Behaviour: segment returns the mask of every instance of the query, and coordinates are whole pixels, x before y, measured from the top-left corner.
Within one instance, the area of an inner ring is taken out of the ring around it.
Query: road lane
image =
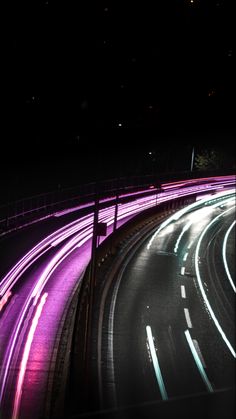
[[[62,220],[63,230],[55,234],[55,228],[51,229],[51,237],[44,240],[44,234],[40,233],[42,239],[39,247],[39,242],[32,237],[32,243],[35,248],[33,252],[31,248],[27,255],[23,253],[21,263],[15,266],[11,273],[1,278],[1,288],[3,296],[10,292],[12,293],[6,302],[0,316],[1,344],[1,382],[2,410],[4,418],[11,417],[14,404],[14,417],[31,418],[44,416],[45,399],[48,388],[48,380],[53,375],[57,346],[60,336],[62,318],[75,289],[79,282],[82,273],[90,258],[90,244],[92,220],[92,216],[88,215],[83,219],[76,220],[70,226]],[[135,214],[164,200],[173,198],[173,193],[169,192],[163,197],[154,195],[148,198],[138,198],[135,203],[119,204],[118,226],[126,221]],[[100,220],[107,221],[109,225],[108,230],[111,234],[113,220],[114,208],[102,211]],[[179,196],[190,193],[190,190],[186,191],[176,191]],[[144,330],[144,339],[146,343],[146,336]],[[16,392],[17,383],[19,384]],[[192,191],[196,190],[192,187]]]
[[[163,223],[163,227],[158,227],[156,232],[136,249],[130,260],[122,268],[122,276],[117,287],[117,281],[112,293],[114,319],[112,323],[113,329],[108,332],[112,339],[115,384],[112,389],[116,394],[115,400],[118,406],[131,405],[152,400],[167,399],[206,392],[211,392],[234,386],[234,359],[220,335],[205,303],[196,276],[196,251],[200,237],[209,224],[219,215],[218,203],[211,206],[203,207],[177,217],[174,223]],[[153,337],[153,344],[147,338],[147,325],[149,335]],[[201,267],[202,259],[198,254],[197,265]],[[107,392],[106,402],[108,406],[111,393]],[[235,212],[235,202],[231,202],[231,206]],[[210,234],[206,239],[206,244],[211,238]],[[156,355],[152,355],[154,344]],[[219,217],[220,224],[223,217]]]
[[[1,314],[1,410],[6,418],[11,417],[15,397],[16,383],[21,362],[21,357],[24,357],[24,349],[30,340],[30,350],[23,378],[21,379],[22,393],[15,403],[14,416],[21,415],[25,418],[32,417],[32,411],[41,418],[45,407],[45,394],[48,390],[47,386],[48,378],[52,373],[55,363],[55,348],[58,341],[58,332],[64,312],[68,306],[67,302],[79,282],[82,272],[89,261],[91,252],[90,243],[92,228],[93,215],[89,214],[73,221],[64,223],[60,220],[63,226],[52,231],[50,235],[34,245],[0,281],[1,293],[5,305],[8,300],[4,297],[10,292],[15,295],[11,297],[10,311],[7,305]],[[146,208],[156,205],[157,199],[155,194],[154,197],[138,198],[132,202],[119,205],[117,227],[123,224],[135,214]],[[33,321],[34,310],[49,282],[54,284],[53,295],[47,293],[47,300],[44,305],[33,338],[29,338],[30,325]],[[100,211],[100,221],[108,222],[108,234],[111,234],[114,215],[114,206]],[[58,268],[63,262],[66,257],[66,269],[73,270],[73,266],[77,266],[73,275],[69,275],[70,281],[62,275],[58,274]],[[34,356],[31,364],[31,354],[39,354],[40,361],[34,361]],[[71,252],[75,253],[73,263],[70,259]],[[34,350],[34,344],[43,350],[38,349]],[[171,199],[172,193],[167,195]]]

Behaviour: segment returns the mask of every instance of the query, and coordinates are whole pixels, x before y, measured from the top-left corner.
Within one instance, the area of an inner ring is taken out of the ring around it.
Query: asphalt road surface
[[[134,247],[121,265],[108,293],[103,327],[108,327],[106,353],[101,354],[105,365],[102,369],[102,408],[133,406],[153,401],[167,401],[235,388],[235,266],[234,262],[235,248],[235,199],[230,198],[222,204],[213,201],[208,205],[188,211],[181,211],[181,216],[173,216],[145,238],[139,245]]]
[[[54,376],[57,352],[66,313],[74,294],[78,288],[82,276],[91,256],[91,244],[93,216],[90,212],[78,218],[76,212],[66,213],[56,213],[51,219],[12,233],[1,240],[1,255],[6,255],[2,259],[1,270],[0,295],[0,395],[1,418],[45,418],[50,410],[51,389]],[[122,318],[115,320],[115,355],[120,353],[119,347],[123,348],[124,341],[116,338],[123,330],[132,324],[132,334],[127,333],[133,344],[129,350],[143,352],[142,369],[147,364],[152,375],[148,375],[155,384],[149,391],[157,394],[161,392],[155,381],[146,326],[150,326],[155,337],[155,345],[159,345],[165,329],[152,322],[156,304],[163,304],[161,294],[166,295],[166,303],[163,307],[166,313],[166,319],[158,319],[161,325],[167,324],[169,335],[174,337],[176,332],[169,318],[171,305],[173,316],[174,308],[182,314],[181,305],[182,299],[177,297],[180,291],[177,285],[179,274],[176,272],[176,284],[172,285],[172,274],[178,267],[179,257],[173,254],[173,248],[171,254],[163,256],[170,261],[167,271],[162,276],[162,285],[158,283],[151,273],[147,274],[151,284],[144,291],[143,298],[137,308],[138,317],[134,316],[133,311],[129,312],[128,291],[124,301]],[[118,227],[135,214],[156,204],[163,197],[155,195],[144,199],[137,196],[135,202],[120,204],[118,214]],[[114,219],[114,206],[100,211],[99,221],[108,222],[108,234],[112,233],[112,226]],[[124,363],[119,365],[121,387],[116,389],[119,403],[126,403],[126,392],[122,390],[122,371],[125,365],[125,358]],[[179,340],[184,342],[185,351],[202,387],[202,383],[186,342],[186,337],[180,334]],[[156,286],[160,296],[155,303],[150,300],[146,291]],[[188,194],[191,192],[177,189],[174,194]],[[141,312],[144,330],[139,328],[139,319]],[[176,323],[182,322],[186,330],[185,319],[180,316]],[[165,381],[168,397],[171,392],[165,376]],[[135,341],[139,342],[144,339],[144,346],[134,345]],[[132,361],[135,372],[139,374],[137,364]],[[162,199],[172,199],[172,191]],[[164,284],[168,284],[170,295],[166,292]],[[192,319],[194,322],[194,312],[190,312]],[[130,395],[129,402],[136,398]],[[171,373],[167,362],[167,372]],[[164,369],[164,365],[161,359],[161,368]],[[186,293],[190,292],[186,285]],[[163,258],[158,256],[160,263]],[[190,299],[191,292],[186,298]],[[123,319],[127,319],[127,326]]]

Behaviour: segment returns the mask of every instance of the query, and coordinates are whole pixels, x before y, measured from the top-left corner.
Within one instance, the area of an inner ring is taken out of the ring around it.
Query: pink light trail
[[[23,382],[26,370],[26,367],[29,356],[31,346],[36,329],[38,322],[42,312],[43,307],[46,301],[48,294],[49,293],[44,293],[42,297],[41,298],[32,321],[31,325],[27,338],[20,366],[20,369],[19,374],[17,379],[16,394],[15,392],[14,407],[13,412],[12,419],[17,419],[18,417],[21,399]]]

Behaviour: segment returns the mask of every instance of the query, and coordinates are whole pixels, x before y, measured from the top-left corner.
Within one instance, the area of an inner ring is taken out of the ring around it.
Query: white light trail
[[[181,275],[184,275],[185,273],[185,267],[181,267]]]
[[[215,200],[219,198],[219,199],[224,197],[225,196],[232,196],[233,193],[235,193],[235,189],[231,189],[231,190],[218,193],[213,196],[215,197],[210,200],[207,198],[200,200],[202,201],[195,202],[187,206],[176,212],[163,222],[154,233],[149,241],[147,245],[147,249],[151,249],[150,248],[154,240],[161,230],[162,230],[167,226],[173,221],[175,221],[179,220],[182,216],[198,207],[201,207],[204,203],[206,204],[212,202],[213,203]],[[215,206],[221,205],[222,201],[220,203],[216,203]]]
[[[204,368],[206,368],[206,365],[202,354],[197,340],[196,339],[192,339],[194,345],[198,355],[201,361]]]
[[[151,327],[148,325],[146,326],[146,330],[149,346],[153,363],[153,365],[156,377],[159,387],[162,399],[165,400],[169,399],[168,398],[168,397],[165,387],[162,375],[157,356],[153,340]]]
[[[227,210],[220,214],[216,217],[206,226],[201,235],[199,239],[196,247],[195,258],[195,267],[198,284],[203,298],[205,303],[214,322],[223,339],[234,358],[236,358],[236,354],[235,351],[232,346],[219,323],[219,322],[214,313],[207,297],[201,280],[200,272],[198,264],[199,252],[202,240],[208,229],[221,217],[228,212],[232,210],[232,208],[227,209]]]
[[[17,384],[14,402],[14,407],[13,412],[12,419],[16,419],[18,418],[21,399],[22,391],[22,387],[26,370],[26,367],[30,351],[31,346],[35,332],[42,310],[47,298],[48,294],[46,292],[41,298],[40,302],[38,305],[34,316],[32,322],[27,338],[20,366],[19,375],[18,374]]]
[[[184,234],[190,227],[192,225],[193,221],[192,220],[190,221],[185,225],[180,234],[176,242],[174,249],[174,253],[177,253],[178,248],[180,241]]]
[[[188,246],[186,247],[189,249],[190,249],[194,241],[195,240],[191,240]]]
[[[195,362],[199,371],[200,374],[209,392],[213,392],[214,391],[212,386],[207,376],[200,358],[195,347],[190,334],[189,331],[190,330],[185,330],[185,335],[191,351]]]

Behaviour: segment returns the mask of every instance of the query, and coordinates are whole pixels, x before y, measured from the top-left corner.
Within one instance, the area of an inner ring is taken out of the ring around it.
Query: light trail
[[[228,237],[231,231],[235,225],[236,221],[234,219],[234,221],[229,228],[226,233],[224,238],[223,245],[223,249],[222,251],[223,255],[223,259],[226,273],[230,283],[231,287],[232,287],[234,292],[236,292],[236,287],[231,276],[228,266],[226,255],[226,249]]]
[[[150,248],[155,238],[164,228],[168,226],[171,222],[179,220],[181,217],[191,211],[200,207],[204,204],[208,204],[212,202],[211,206],[213,206],[213,203],[215,200],[224,198],[224,197],[229,195],[229,197],[224,200],[229,199],[230,196],[233,201],[232,195],[233,197],[234,195],[231,189],[230,191],[227,191],[216,194],[210,201],[209,198],[204,198],[200,201],[195,202],[191,204],[176,212],[163,222],[158,228],[152,236],[147,245],[147,249],[151,249]],[[218,203],[214,204],[216,206],[222,204],[223,200],[222,200]],[[234,192],[235,194],[235,189]]]
[[[191,219],[184,227],[181,232],[176,242],[174,249],[174,253],[178,253],[177,252],[179,245],[180,242],[185,232],[188,231],[191,226],[193,222]]]
[[[183,258],[183,261],[186,261],[188,256],[188,252],[186,252]]]
[[[184,308],[185,319],[186,319],[187,324],[188,328],[192,328],[192,323],[190,317],[189,311],[188,308]]]
[[[175,213],[174,212],[172,220],[176,221],[180,219],[182,216],[190,211],[199,207],[203,206],[203,202],[206,206],[207,204],[212,207],[220,205],[225,202],[229,202],[229,199],[234,200],[235,200],[235,189],[232,189],[228,191],[223,191],[219,192],[212,197],[211,199],[207,198],[203,198],[202,200],[195,202]],[[219,201],[217,202],[214,204],[215,201]]]
[[[50,261],[38,279],[27,299],[24,306],[21,311],[21,314],[16,325],[7,350],[4,363],[5,367],[1,384],[0,401],[1,402],[6,384],[8,373],[20,330],[27,312],[33,299],[33,305],[35,306],[45,286],[52,274],[62,261],[78,247],[80,247],[92,237],[93,215],[85,216],[82,220],[69,223],[69,225],[60,229],[55,233],[51,234],[32,249],[13,267],[7,276],[1,282],[2,288],[10,285],[12,287],[22,274],[24,272],[43,254],[47,251],[49,246],[55,247],[60,243],[71,235],[75,235],[72,239],[62,247]],[[145,201],[144,204],[141,208],[137,203],[128,204],[122,207],[118,216],[118,221],[140,211],[145,204]],[[112,208],[101,211],[104,220],[113,223],[109,215],[113,210]],[[74,233],[80,229],[83,229],[77,234]]]
[[[190,330],[185,330],[185,336],[189,345],[191,351],[195,362],[199,371],[200,374],[209,392],[213,392],[214,391],[212,386],[210,382],[204,369],[203,365],[195,347],[190,334],[189,331]]]
[[[50,246],[53,241],[60,237],[65,237],[64,234],[67,236],[68,228],[72,235],[77,231],[84,226],[85,216],[82,219],[74,221],[63,227],[57,230],[48,236],[31,249],[26,255],[24,255],[2,279],[0,285],[0,295],[4,295],[6,291],[12,288],[12,287],[22,274],[43,254],[48,251],[48,247]]]
[[[73,235],[74,237],[65,244],[62,247],[51,260],[30,291],[23,305],[16,324],[10,338],[3,363],[4,367],[1,372],[0,402],[2,401],[10,365],[20,332],[23,323],[28,312],[33,299],[33,305],[36,305],[40,297],[41,297],[40,304],[36,307],[41,307],[41,303],[44,298],[40,296],[46,284],[54,271],[65,258],[78,247],[80,247],[92,237],[93,215],[89,214],[62,227],[51,234],[41,241],[28,252],[24,257],[20,259],[0,282],[0,294],[3,300],[15,284],[33,263],[34,263],[51,248],[63,243]],[[176,196],[180,197],[203,190],[205,188],[197,186],[197,187],[183,189],[178,193],[169,192],[161,194],[154,194],[148,197],[138,197],[135,201],[118,205],[118,221],[124,220],[146,209],[166,201],[171,200]],[[100,210],[101,220],[106,221],[110,226],[114,221],[114,205]],[[14,413],[17,417],[18,408],[20,404],[19,391],[15,397],[14,408]],[[29,342],[28,337],[25,344],[24,354],[27,353]],[[21,374],[19,383],[22,380],[21,386],[23,386],[24,374]],[[61,216],[63,213],[56,213],[55,216]],[[216,185],[208,188],[217,189]],[[26,367],[28,356],[25,355],[26,362],[25,367]],[[34,334],[36,332],[37,323],[35,326]],[[162,389],[164,397],[166,392]],[[85,205],[90,207],[90,204]]]
[[[12,293],[9,289],[4,295],[0,302],[0,313],[1,311],[8,301],[12,294]]]
[[[147,337],[153,364],[154,369],[156,377],[159,387],[162,399],[164,400],[168,400],[168,397],[164,383],[162,375],[157,356],[153,340],[152,331],[150,326],[148,325],[147,324],[146,329]]]
[[[87,227],[92,223],[92,215],[89,214],[59,229],[47,237],[39,243],[24,256],[8,273],[1,281],[0,286],[0,295],[3,296],[7,290],[11,289],[22,274],[36,261],[38,257],[42,256],[43,252],[47,252],[47,247],[51,246],[55,247],[77,231]],[[156,205],[156,195],[149,197],[140,198],[133,203],[119,204],[119,209],[118,220],[121,220],[128,216],[132,216],[143,210]],[[113,206],[106,209],[101,210],[101,214],[111,213],[115,210]],[[167,197],[163,198],[159,198],[158,203],[162,202],[167,200]],[[168,195],[168,199],[173,199],[173,193]],[[188,192],[184,191],[179,196],[185,195]]]
[[[191,240],[187,247],[187,249],[190,249],[191,247],[194,242],[194,240]]]
[[[55,247],[62,242],[78,231],[84,229],[90,232],[93,220],[93,215],[89,214],[59,229],[47,237],[39,243],[24,256],[8,273],[1,281],[0,288],[0,294],[3,296],[7,291],[11,289],[23,273],[40,257],[46,252],[50,246]],[[142,210],[148,204],[144,202],[141,208],[135,203],[130,204],[126,204],[120,211],[120,215],[118,217],[118,221],[124,218]],[[101,210],[104,220],[107,215],[112,213],[114,207],[110,207],[112,208]],[[88,239],[91,237],[88,233]],[[112,220],[112,216],[110,220]]]
[[[227,175],[225,176],[219,176],[199,178],[189,179],[178,181],[164,183],[160,186],[164,189],[177,188],[178,188],[182,186],[186,186],[186,184],[188,184],[207,181],[208,183],[211,182],[215,183],[216,182],[219,184],[221,181],[224,187],[227,183],[231,185],[232,183],[235,184],[235,176],[233,175]]]
[[[219,322],[214,313],[205,292],[204,288],[202,284],[199,267],[198,264],[199,256],[199,252],[202,240],[206,233],[209,228],[221,217],[225,214],[232,210],[232,208],[227,209],[227,210],[220,214],[216,217],[206,226],[201,235],[199,239],[196,247],[195,258],[195,267],[198,284],[204,301],[213,320],[219,332],[231,353],[234,357],[235,359],[236,355],[235,351],[232,346],[219,323]]]
[[[13,412],[12,419],[16,419],[18,418],[21,399],[23,382],[26,370],[26,367],[33,339],[39,319],[41,315],[42,310],[47,298],[48,294],[46,292],[42,297],[39,304],[38,305],[34,316],[32,322],[26,341],[22,358],[20,366],[20,369],[17,381],[16,391],[15,395]]]
[[[197,353],[199,357],[204,368],[206,368],[206,365],[202,354],[197,340],[196,339],[192,339],[194,345]]]

